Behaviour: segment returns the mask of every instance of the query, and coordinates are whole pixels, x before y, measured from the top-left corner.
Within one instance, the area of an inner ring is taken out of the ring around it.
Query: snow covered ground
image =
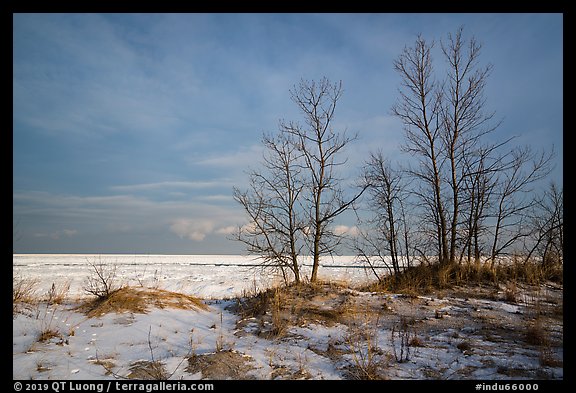
[[[123,312],[89,316],[77,308],[83,281],[90,271],[86,259],[98,256],[13,256],[15,276],[40,280],[38,294],[46,293],[54,283],[70,282],[69,300],[61,304],[40,303],[22,308],[13,318],[13,379],[159,379],[339,379],[362,378],[368,375],[391,379],[563,379],[563,336],[561,288],[551,285],[542,288],[518,287],[515,302],[505,301],[504,290],[494,291],[488,296],[459,289],[430,296],[407,297],[402,295],[365,292],[338,286],[323,288],[320,292],[302,295],[302,301],[289,307],[281,304],[261,315],[245,315],[237,310],[242,303],[234,297],[260,290],[279,281],[273,274],[262,275],[251,266],[251,258],[231,256],[100,256],[118,265],[118,274],[126,284],[152,286],[197,296],[205,300],[208,309],[150,308],[147,313]],[[320,272],[323,277],[352,284],[372,278],[350,263],[350,257],[328,261]],[[547,335],[541,344],[525,339],[537,311],[540,330]],[[276,319],[288,322],[281,334],[270,334]],[[40,338],[46,331],[53,334]]]
[[[159,285],[163,289],[175,291],[210,299],[220,299],[228,297],[240,296],[246,290],[252,291],[255,287],[266,288],[281,281],[281,276],[269,271],[262,272],[258,266],[258,262],[253,256],[227,255],[113,255],[49,254],[38,255],[34,254],[14,254],[13,259],[13,272],[23,278],[40,279],[39,290],[43,292],[48,291],[53,283],[70,282],[70,295],[84,295],[83,286],[85,279],[92,273],[90,263],[102,263],[116,265],[118,278],[126,285],[138,285],[142,283],[151,286]],[[341,280],[358,283],[373,279],[372,275],[356,262],[354,256],[336,256],[322,260],[321,274],[328,279]],[[311,261],[303,257],[302,261],[304,273],[309,274]]]

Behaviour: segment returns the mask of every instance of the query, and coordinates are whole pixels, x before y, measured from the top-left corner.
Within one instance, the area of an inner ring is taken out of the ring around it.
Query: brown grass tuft
[[[163,364],[158,361],[138,361],[130,366],[130,372],[127,377],[128,379],[149,380],[167,380],[169,376],[165,369]]]
[[[65,280],[67,281],[57,283],[53,283],[50,289],[46,295],[46,300],[48,304],[61,304],[65,301],[71,286],[71,279]]]
[[[38,284],[38,280],[32,279],[28,279],[20,277],[13,277],[13,314],[16,314],[20,309],[22,305],[32,305],[38,303],[37,288]]]
[[[214,353],[201,355],[193,355],[188,358],[188,365],[186,369],[187,373],[195,374],[201,371],[202,379],[219,380],[229,379],[236,380],[255,379],[247,373],[254,368],[251,363],[254,362],[252,358],[234,350],[227,350]]]
[[[208,308],[201,300],[195,297],[179,293],[158,289],[129,287],[125,287],[112,293],[108,298],[104,299],[99,298],[90,300],[79,306],[78,309],[86,314],[90,317],[99,316],[113,312],[118,313],[126,312],[141,313],[145,314],[152,308],[171,308],[186,309],[207,310]]]
[[[505,300],[512,303],[516,303],[517,302],[518,292],[519,292],[515,281],[509,281],[506,285],[505,289],[504,290],[504,294]]]
[[[425,345],[423,341],[416,335],[412,337],[409,342],[409,346],[414,347],[424,347]]]
[[[41,332],[38,337],[37,341],[40,342],[45,342],[50,340],[53,338],[61,338],[61,337],[60,333],[54,330],[50,329],[46,329]]]

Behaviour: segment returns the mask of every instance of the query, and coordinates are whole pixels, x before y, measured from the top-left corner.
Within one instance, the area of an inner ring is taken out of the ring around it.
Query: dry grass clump
[[[15,314],[19,311],[22,306],[27,305],[32,305],[38,303],[37,288],[38,284],[38,280],[32,279],[28,279],[16,276],[18,277],[13,277],[13,314]]]
[[[514,283],[509,285],[509,291],[506,295],[510,297],[509,301],[514,301],[516,294],[514,288],[515,283],[522,282],[529,284],[538,285],[546,281],[563,283],[563,264],[556,263],[543,264],[535,260],[525,261],[515,258],[510,261],[492,264],[491,262],[470,262],[442,264],[434,263],[424,263],[405,269],[398,274],[382,277],[380,281],[361,289],[371,291],[387,291],[415,296],[439,289],[449,289],[456,285],[477,284],[486,284],[497,285],[503,282]]]
[[[38,342],[45,342],[50,340],[53,338],[61,338],[61,334],[55,330],[51,329],[47,329],[42,331],[39,335],[37,339]]]
[[[436,264],[423,264],[403,270],[398,274],[385,276],[378,282],[361,289],[365,291],[381,291],[399,293],[410,296],[416,296],[430,292],[435,289],[442,289],[447,288],[454,278],[451,266],[440,266]]]
[[[201,300],[195,297],[179,293],[158,289],[128,287],[124,287],[116,291],[106,298],[98,298],[90,300],[79,306],[79,310],[86,313],[90,317],[99,316],[113,312],[118,313],[126,312],[141,313],[146,313],[152,308],[171,308],[186,309],[207,310],[208,308]]]
[[[459,343],[456,346],[459,350],[466,354],[467,353],[468,353],[472,350],[472,346],[470,342],[468,341],[463,341]]]
[[[415,334],[410,340],[408,344],[409,344],[410,347],[424,347],[426,346],[423,340]]]
[[[540,365],[543,367],[550,367],[554,368],[563,366],[563,360],[556,357],[552,346],[559,345],[554,343],[554,339],[550,332],[546,328],[545,316],[547,312],[539,300],[536,301],[533,301],[529,308],[529,312],[533,314],[533,317],[530,323],[528,324],[524,333],[524,338],[526,343],[537,347],[540,353],[539,357]]]
[[[512,303],[516,303],[519,292],[515,281],[511,281],[506,284],[504,291],[504,296],[505,300]]]
[[[66,300],[71,284],[71,279],[65,280],[67,281],[57,283],[53,283],[50,289],[46,295],[46,302],[49,304],[62,304]]]
[[[130,368],[130,372],[127,377],[128,379],[147,380],[167,380],[169,376],[162,363],[158,361],[143,361],[138,361],[132,364]]]
[[[364,380],[378,380],[387,379],[385,373],[389,365],[392,355],[384,353],[378,345],[378,333],[381,328],[381,323],[380,314],[374,315],[371,309],[366,309],[364,313],[354,317],[348,327],[348,331],[345,340],[353,362],[348,368],[348,375],[351,379]]]
[[[549,344],[548,335],[542,325],[540,318],[538,318],[530,324],[526,330],[525,335],[525,339],[528,344],[539,346],[544,346]]]
[[[98,359],[98,357],[95,361],[91,361],[96,365],[101,365],[105,370],[105,375],[109,376],[110,375],[115,375],[114,371],[113,370],[116,365],[113,359]]]
[[[239,352],[232,350],[227,350],[214,353],[201,355],[193,355],[188,358],[188,365],[186,369],[187,373],[195,374],[201,371],[202,379],[221,380],[227,379],[240,380],[253,379],[255,378],[247,374],[253,369],[252,362],[252,358]]]
[[[302,283],[270,288],[248,297],[239,298],[232,311],[238,313],[241,318],[238,324],[240,325],[245,321],[256,319],[259,324],[257,334],[272,338],[278,338],[285,334],[290,326],[301,326],[311,323],[320,323],[329,326],[339,323],[346,323],[350,316],[358,311],[351,299],[354,295],[348,291],[340,284],[324,282],[316,283]]]
[[[562,359],[558,359],[554,353],[552,340],[550,339],[549,334],[543,326],[540,317],[537,317],[527,328],[525,332],[525,340],[527,343],[538,347],[540,353],[539,357],[540,365],[543,367],[562,367],[563,363]]]

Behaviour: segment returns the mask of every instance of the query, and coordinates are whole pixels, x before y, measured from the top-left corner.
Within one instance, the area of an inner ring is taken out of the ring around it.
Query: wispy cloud
[[[54,240],[58,240],[62,237],[71,237],[77,234],[78,232],[77,230],[73,229],[62,229],[64,230],[60,230],[47,233],[40,232],[32,234],[34,235],[32,236],[39,238],[43,238],[47,237],[52,239]]]
[[[219,194],[215,195],[210,195],[200,196],[194,199],[201,201],[212,202],[233,203],[233,199],[232,195],[226,195]]]
[[[204,181],[168,181],[152,183],[147,183],[127,185],[123,185],[111,186],[110,189],[114,191],[126,192],[130,192],[154,190],[181,189],[207,189],[221,187],[229,187],[234,183],[229,179],[222,179],[224,180]]]
[[[22,232],[47,233],[49,232],[35,230],[34,227],[48,226],[57,220],[79,229],[59,231],[59,235],[71,236],[79,233],[80,228],[87,229],[91,232],[111,233],[140,231],[144,230],[160,233],[167,230],[180,236],[194,240],[201,240],[216,229],[236,225],[244,220],[242,213],[235,207],[220,203],[210,203],[206,201],[156,201],[146,198],[127,195],[94,196],[57,195],[44,192],[22,192],[14,194],[14,215],[20,217],[24,223],[34,219],[34,225],[28,228],[22,228]]]
[[[242,147],[241,148],[228,154],[212,154],[211,156],[197,160],[191,160],[191,163],[204,166],[223,168],[232,168],[245,170],[252,165],[256,165],[262,159],[263,147],[258,144],[254,144],[248,147]]]

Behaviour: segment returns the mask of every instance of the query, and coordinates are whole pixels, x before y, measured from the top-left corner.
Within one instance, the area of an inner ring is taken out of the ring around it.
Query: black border
[[[469,12],[474,13],[497,12],[542,13],[563,13],[568,9],[567,2],[553,1],[542,2],[520,1],[513,2],[467,1],[429,1],[424,0],[394,1],[303,1],[221,1],[168,0],[162,1],[92,0],[82,1],[60,0],[48,1],[44,0],[26,1],[4,0],[11,3],[7,7],[13,12],[48,12],[52,13],[65,12],[135,12],[142,13],[159,12],[163,13],[198,12],[211,12],[242,13],[251,12],[268,13],[273,12],[296,13],[435,13],[444,13]]]
[[[164,13],[179,12],[301,12],[339,13],[343,12],[408,13],[488,13],[492,12],[505,13],[562,13],[564,20],[564,69],[569,70],[574,69],[567,48],[573,48],[573,21],[572,13],[568,12],[568,2],[532,2],[524,1],[510,4],[479,2],[426,1],[396,2],[333,2],[329,3],[307,2],[203,2],[186,0],[153,2],[139,1],[64,1],[52,0],[26,1],[4,0],[1,5],[4,34],[1,35],[7,41],[6,50],[12,52],[13,34],[13,14],[35,12],[45,13],[64,12],[68,13],[85,12],[135,12],[139,13],[156,12]],[[512,380],[470,380],[440,381],[432,380],[348,381],[186,381],[183,383],[202,382],[214,382],[214,392],[251,390],[292,389],[320,390],[339,389],[376,392],[382,389],[414,389],[422,392],[439,389],[443,391],[472,392],[477,384],[502,384],[539,383],[539,392],[562,391],[574,383],[573,362],[573,338],[570,333],[573,328],[571,310],[574,293],[571,284],[564,286],[565,308],[564,329],[568,334],[564,334],[564,379],[559,381],[528,380],[524,381]],[[5,132],[4,146],[7,151],[2,154],[3,168],[10,169],[10,178],[13,178],[13,123],[10,130]],[[564,278],[574,277],[574,264],[571,257],[572,253],[569,246],[565,251]],[[572,97],[574,78],[571,73],[565,73],[564,86],[564,99]],[[571,190],[569,186],[565,188],[565,217],[569,223],[573,209],[570,202]],[[572,232],[570,225],[565,228],[565,236],[569,245]],[[3,86],[12,86],[11,79],[12,72],[5,70],[4,77],[11,80]],[[569,168],[570,158],[564,155],[564,167]],[[11,89],[6,88],[6,95],[10,95],[6,102],[12,102]],[[6,294],[6,308],[3,315],[8,315],[8,294]],[[3,250],[12,250],[12,243],[4,245]],[[8,243],[8,236],[3,236],[3,243]],[[564,184],[569,185],[568,179],[565,174]],[[5,267],[11,256],[6,255]],[[9,209],[2,209],[12,213],[12,204]],[[8,69],[13,72],[12,61]],[[13,119],[5,114],[4,119]],[[126,381],[127,384],[139,382]],[[14,381],[10,384],[14,390]],[[5,225],[9,222],[6,216]],[[6,285],[6,293],[10,286]],[[24,385],[29,382],[21,381]],[[564,114],[565,125],[567,119]]]

